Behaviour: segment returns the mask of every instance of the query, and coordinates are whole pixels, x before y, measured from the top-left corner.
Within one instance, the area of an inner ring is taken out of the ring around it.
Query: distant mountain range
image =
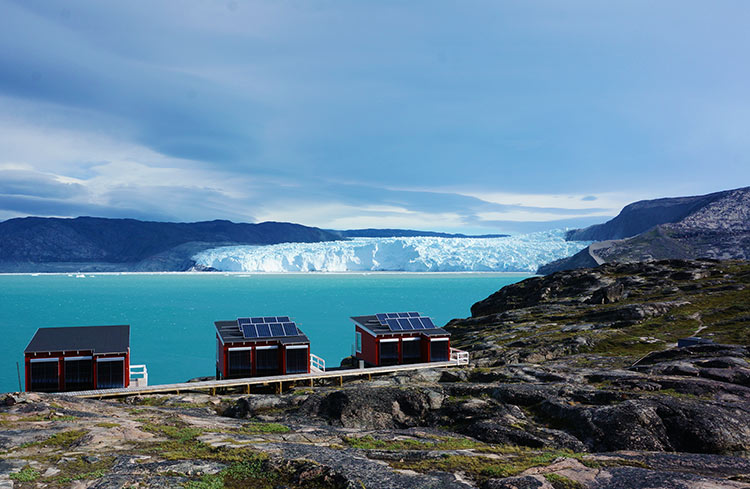
[[[0,272],[112,271],[163,271],[186,270],[194,265],[190,257],[201,250],[222,245],[247,244],[263,245],[284,242],[318,242],[338,239],[338,235],[319,229],[290,223],[268,222],[256,224],[240,224],[222,220],[191,223],[170,223],[141,221],[132,219],[116,219],[85,217],[71,219],[30,217],[6,220],[0,224]]]
[[[265,245],[289,242],[307,243],[339,240],[354,237],[388,237],[421,236],[461,237],[467,236],[423,231],[391,229],[384,230],[370,229],[341,231],[327,230],[290,223],[266,222],[256,224],[238,223],[223,220],[189,223],[150,222],[131,219],[115,219],[90,217],[58,218],[26,217],[0,222],[0,272],[63,272],[182,271],[196,267],[192,257],[200,251],[221,246],[244,245]]]
[[[605,223],[569,232],[567,236],[569,240],[597,241],[573,256],[552,262],[539,268],[538,273],[545,274],[568,269],[591,267],[610,262],[636,262],[654,259],[682,259],[703,258],[726,259],[750,259],[750,186],[701,196],[658,199],[638,202],[626,206],[617,217]]]
[[[376,238],[391,237],[432,237],[455,238],[490,238],[507,237],[510,235],[504,234],[468,235],[426,231],[395,229],[375,229],[370,228],[366,229],[347,230],[341,231],[329,230],[330,232],[338,234],[343,238],[366,237]]]

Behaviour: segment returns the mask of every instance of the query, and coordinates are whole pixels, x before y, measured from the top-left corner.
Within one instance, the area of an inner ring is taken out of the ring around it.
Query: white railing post
[[[311,371],[316,372],[325,372],[326,367],[325,366],[325,360],[317,355],[310,353],[310,357]]]
[[[465,351],[453,348],[451,348],[450,353],[450,361],[454,362],[457,365],[468,365],[469,361],[469,353]]]
[[[130,387],[141,387],[148,386],[148,373],[146,365],[130,365],[130,370],[129,374],[130,382]]]

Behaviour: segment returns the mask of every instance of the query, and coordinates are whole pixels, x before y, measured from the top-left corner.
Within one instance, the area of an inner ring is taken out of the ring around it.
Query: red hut
[[[129,343],[130,335],[130,325],[59,327],[38,329],[25,350],[25,391],[52,392],[73,391],[129,387],[130,351]]]
[[[224,379],[305,373],[309,373],[311,369],[310,343],[308,338],[288,316],[276,316],[272,317],[257,317],[239,318],[233,321],[215,321],[217,346],[216,379]]]
[[[369,366],[379,366],[416,363],[445,362],[450,360],[450,334],[445,329],[437,327],[429,317],[422,316],[415,311],[405,313],[387,313],[365,316],[351,317],[355,324],[355,355],[357,359],[362,360]]]

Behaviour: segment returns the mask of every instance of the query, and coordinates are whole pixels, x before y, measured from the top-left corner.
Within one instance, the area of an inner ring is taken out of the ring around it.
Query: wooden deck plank
[[[366,368],[362,369],[352,369],[284,375],[265,377],[254,377],[238,379],[230,379],[184,383],[165,384],[139,387],[82,391],[59,393],[63,395],[84,398],[107,398],[148,394],[161,394],[185,391],[208,390],[225,387],[235,387],[274,383],[274,382],[309,381],[316,379],[347,377],[390,373],[432,368],[441,368],[459,366],[456,362],[450,361],[446,362],[439,362]]]

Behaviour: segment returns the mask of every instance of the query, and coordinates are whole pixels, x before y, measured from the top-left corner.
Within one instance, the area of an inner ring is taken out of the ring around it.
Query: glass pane
[[[307,349],[287,349],[286,352],[287,361],[286,370],[287,373],[307,373],[307,359],[308,361]]]
[[[89,390],[93,389],[93,362],[90,358],[86,360],[64,361],[65,389],[67,391],[72,391]]]
[[[448,361],[449,357],[449,341],[440,341],[436,342],[432,341],[430,348],[431,352],[431,356],[430,361],[435,362]]]
[[[58,391],[59,387],[58,376],[58,361],[52,362],[35,362],[30,364],[31,386],[31,391],[44,392],[53,392]]]
[[[418,363],[421,359],[421,343],[420,339],[415,341],[406,341],[402,342],[402,351],[403,363]]]
[[[97,388],[103,389],[110,388],[120,388],[124,387],[124,361],[106,361],[104,362],[97,362]]]
[[[278,349],[265,349],[263,350],[256,350],[256,373],[259,375],[274,375],[279,373]]]
[[[380,342],[380,364],[385,365],[398,364],[398,342],[385,342],[387,343]]]
[[[228,351],[228,358],[229,362],[228,367],[228,378],[240,378],[252,376],[251,350],[244,350],[242,351]]]

